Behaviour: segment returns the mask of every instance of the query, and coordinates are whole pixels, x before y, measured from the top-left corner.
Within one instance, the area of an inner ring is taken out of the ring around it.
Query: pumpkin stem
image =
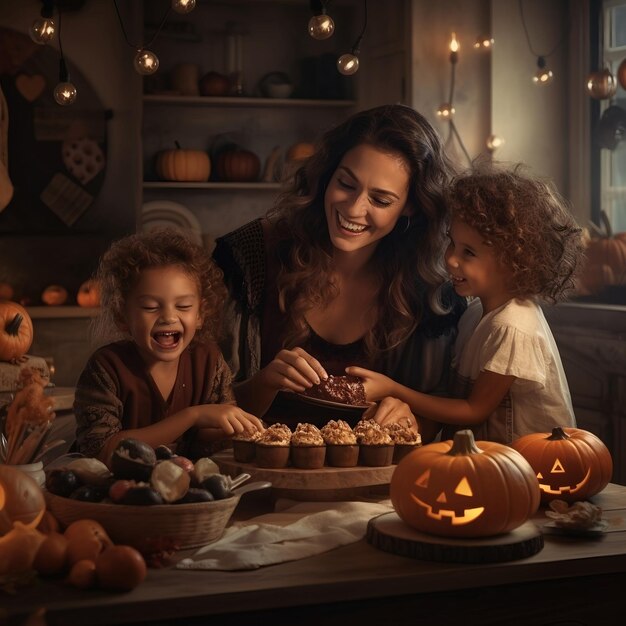
[[[601,210],[600,219],[605,229],[606,233],[606,238],[613,238],[613,230],[609,219],[607,214],[605,210]]]
[[[15,317],[5,326],[5,329],[8,334],[13,336],[17,336],[19,332],[19,328],[23,320],[23,316],[19,313],[16,313]]]
[[[457,431],[454,436],[452,448],[446,454],[453,456],[475,454],[479,454],[483,452],[476,444],[473,432],[469,429],[464,429],[466,430]]]
[[[176,147],[176,149],[181,149],[181,146],[179,142],[177,141],[179,140],[175,140],[174,142]]]
[[[564,431],[562,427],[559,426],[552,429],[552,433],[549,437],[545,438],[552,441],[557,440],[565,440],[571,437]]]

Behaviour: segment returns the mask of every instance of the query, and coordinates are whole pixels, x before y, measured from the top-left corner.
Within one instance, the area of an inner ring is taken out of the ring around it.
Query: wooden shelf
[[[70,306],[30,306],[25,308],[32,319],[52,319],[75,318],[89,318],[96,317],[100,311],[100,307],[88,307]]]
[[[275,190],[280,189],[281,183],[253,182],[232,183],[226,182],[187,182],[153,181],[147,181],[143,183],[143,189],[200,189],[223,190],[229,191],[236,190],[252,190],[256,191],[263,190]]]
[[[348,108],[356,105],[355,101],[351,100],[305,99],[247,97],[216,97],[164,95],[143,95],[144,104],[159,105],[214,107],[259,107],[278,108],[282,107],[305,108],[309,107],[322,108]]]

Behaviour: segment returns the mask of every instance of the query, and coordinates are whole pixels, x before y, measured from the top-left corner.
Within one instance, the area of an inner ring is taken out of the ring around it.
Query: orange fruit
[[[91,560],[85,559],[77,562],[73,565],[68,575],[67,580],[71,585],[81,589],[86,589],[94,587],[97,581],[96,570],[95,563]]]
[[[81,560],[86,559],[94,561],[100,552],[108,546],[112,545],[112,542],[105,530],[97,521],[88,519],[83,519],[71,523],[65,530],[65,536],[68,541],[68,559],[70,566]]]
[[[127,591],[132,590],[144,580],[147,574],[147,567],[143,557],[134,547],[123,545],[114,545],[106,548],[96,559],[96,570],[98,581],[101,587],[108,589]]]
[[[33,566],[36,571],[44,576],[57,574],[64,571],[67,563],[68,541],[64,535],[58,532],[49,532],[45,537],[36,554]]]

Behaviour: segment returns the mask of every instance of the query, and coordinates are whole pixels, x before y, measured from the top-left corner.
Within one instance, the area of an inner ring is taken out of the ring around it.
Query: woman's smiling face
[[[392,231],[401,215],[409,215],[407,204],[410,174],[408,166],[401,155],[382,151],[368,144],[361,144],[346,152],[329,183],[325,195],[325,210],[331,242],[336,249],[345,252],[351,252],[368,248],[373,252],[379,241]]]

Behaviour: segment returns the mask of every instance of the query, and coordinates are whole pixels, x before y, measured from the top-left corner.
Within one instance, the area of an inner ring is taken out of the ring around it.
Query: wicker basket
[[[198,503],[143,506],[85,502],[62,497],[45,492],[45,496],[48,508],[64,527],[79,519],[92,519],[100,523],[105,529],[114,543],[133,546],[145,553],[154,551],[164,547],[180,549],[191,548],[205,545],[220,538],[240,499],[238,494],[222,500]]]

